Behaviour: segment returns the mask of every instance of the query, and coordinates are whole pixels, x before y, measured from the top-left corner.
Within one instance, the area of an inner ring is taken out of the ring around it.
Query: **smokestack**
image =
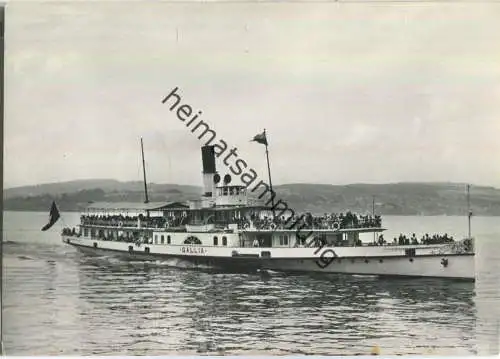
[[[208,197],[212,197],[215,188],[214,179],[214,175],[216,174],[216,170],[215,155],[214,146],[204,146],[201,148],[202,152],[203,178],[204,188],[204,196]]]

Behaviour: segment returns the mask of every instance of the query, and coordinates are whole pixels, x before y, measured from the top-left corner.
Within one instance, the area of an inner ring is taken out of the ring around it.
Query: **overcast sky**
[[[10,3],[6,15],[4,187],[88,178],[112,178],[120,180],[141,180],[139,137],[144,139],[149,182],[201,185],[201,143],[161,101],[176,86],[184,103],[189,104],[229,145],[238,147],[238,154],[265,179],[266,169],[264,146],[248,141],[265,127],[267,131],[274,184],[305,182],[334,184],[412,181],[446,181],[500,186],[500,4],[488,3],[311,3],[186,3],[82,2],[74,3]],[[219,163],[219,173],[229,172]]]

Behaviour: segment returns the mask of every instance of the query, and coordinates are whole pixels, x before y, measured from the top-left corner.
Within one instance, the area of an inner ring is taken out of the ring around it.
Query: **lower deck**
[[[245,231],[238,231],[233,228],[218,231],[208,228],[198,231],[189,231],[173,229],[167,230],[162,230],[151,228],[142,228],[82,226],[77,230],[63,229],[63,235],[67,235],[77,239],[96,242],[106,242],[106,247],[113,248],[134,248],[141,245],[150,250],[161,253],[168,252],[203,250],[218,253],[223,256],[230,255],[233,250],[242,250],[253,253],[272,253],[277,257],[303,256],[310,257],[312,252],[316,255],[323,253],[325,247],[345,257],[386,256],[398,256],[413,257],[423,255],[431,255],[445,253],[470,253],[474,251],[473,243],[455,242],[440,244],[426,244],[418,243],[401,245],[396,243],[363,243],[360,239],[360,233],[374,231],[369,229],[336,231],[326,231],[316,230],[303,234],[294,230],[257,231],[253,230]]]

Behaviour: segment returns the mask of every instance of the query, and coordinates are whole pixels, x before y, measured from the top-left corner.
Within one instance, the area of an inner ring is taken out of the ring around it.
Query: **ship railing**
[[[121,221],[117,222],[105,221],[83,221],[81,225],[88,226],[103,226],[117,228],[138,228],[139,226],[138,221]],[[155,228],[160,229],[166,227],[166,223],[160,223],[148,221],[140,221],[140,228]]]
[[[291,220],[290,223],[279,223],[277,224],[272,222],[258,223],[260,222],[254,223],[251,222],[241,223],[238,224],[238,229],[243,230],[262,231],[285,230],[293,229],[308,230],[329,230],[327,231],[336,230],[363,229],[370,229],[374,231],[381,230],[382,228],[381,224],[373,224],[369,225],[361,224],[356,225],[352,224],[341,226],[343,225],[334,224],[310,225],[298,224],[294,225],[294,224]]]
[[[82,216],[81,219],[81,224],[86,225],[101,225],[115,227],[137,227],[139,224],[144,227],[160,228],[164,227],[166,223],[175,223],[179,222],[179,219],[169,219],[162,217],[137,217],[139,216],[122,218],[118,216],[109,217],[105,218],[93,218]]]

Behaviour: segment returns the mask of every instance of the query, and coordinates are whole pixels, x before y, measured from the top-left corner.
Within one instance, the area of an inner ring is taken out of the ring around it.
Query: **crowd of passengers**
[[[117,227],[138,227],[138,219],[141,223],[141,227],[158,228],[173,227],[180,226],[184,218],[182,217],[171,217],[167,218],[163,217],[147,217],[141,214],[139,216],[107,215],[99,215],[81,216],[81,223],[88,225],[101,225]]]
[[[92,237],[93,238],[106,241],[117,241],[131,243],[136,243],[140,241],[140,237],[136,234],[129,233],[126,235],[122,234],[117,236],[109,235],[105,235],[103,232]],[[81,233],[79,233],[75,227],[71,228],[65,227],[62,231],[62,235],[81,237]],[[150,239],[149,242],[152,242],[152,239]],[[141,240],[144,241],[144,239]]]
[[[310,213],[307,213],[303,216],[283,217],[275,217],[267,216],[263,218],[253,215],[249,218],[243,218],[239,220],[238,225],[239,229],[243,229],[252,227],[261,230],[267,230],[293,228],[312,229],[334,229],[357,228],[381,228],[381,217],[378,215],[374,216],[368,215],[358,215],[349,211],[346,213],[326,213],[322,216],[314,216]]]
[[[438,234],[434,234],[431,236],[427,233],[418,240],[418,239],[414,232],[411,236],[407,236],[403,234],[400,234],[399,237],[394,237],[392,243],[388,243],[384,238],[383,235],[379,235],[377,242],[371,244],[374,245],[389,245],[387,244],[396,245],[414,245],[423,244],[427,245],[438,244],[453,243],[454,239],[446,233],[443,235]]]
[[[381,217],[378,215],[374,216],[368,215],[358,215],[350,212],[344,213],[326,213],[322,216],[314,216],[310,213],[307,213],[303,216],[283,217],[274,217],[268,216],[261,218],[253,214],[248,218],[234,219],[238,224],[239,229],[250,228],[253,223],[253,228],[260,230],[266,230],[290,228],[290,227],[308,229],[332,229],[355,228],[366,228],[381,227]],[[178,227],[185,223],[187,217],[147,217],[141,214],[137,216],[109,215],[89,215],[81,216],[81,223],[87,225],[100,225],[116,227],[138,227],[138,218],[142,227],[158,228],[173,227]]]

